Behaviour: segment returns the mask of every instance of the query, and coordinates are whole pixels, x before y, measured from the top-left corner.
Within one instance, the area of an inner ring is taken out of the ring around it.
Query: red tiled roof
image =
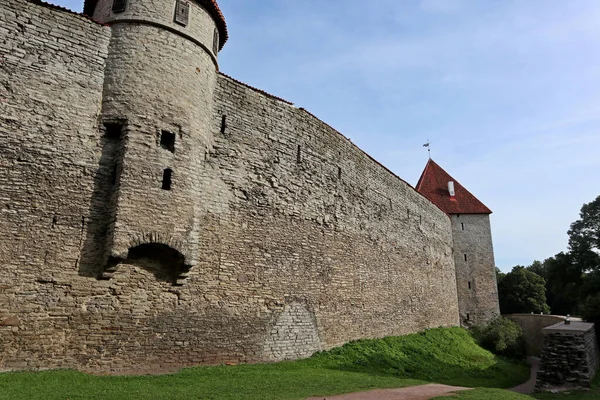
[[[436,163],[430,158],[416,186],[416,190],[448,214],[490,214],[493,212],[473,195]],[[454,181],[455,193],[455,197],[451,199],[448,187],[448,182]]]
[[[211,16],[214,20],[216,24],[219,31],[219,49],[222,49],[224,45],[228,39],[228,33],[225,19],[218,5],[216,0],[192,0],[202,6]],[[94,11],[98,0],[84,0],[84,6],[83,13],[89,16],[93,16]]]

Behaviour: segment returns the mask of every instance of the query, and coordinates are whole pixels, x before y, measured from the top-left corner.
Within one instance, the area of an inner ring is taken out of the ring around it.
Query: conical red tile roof
[[[493,212],[487,207],[430,158],[416,186],[416,190],[448,214],[490,214]],[[455,195],[452,199],[448,189],[448,182],[454,181]]]

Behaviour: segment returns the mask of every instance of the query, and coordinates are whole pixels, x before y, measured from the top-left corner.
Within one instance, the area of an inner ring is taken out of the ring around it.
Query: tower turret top
[[[448,214],[490,214],[493,212],[436,163],[430,158],[417,184],[416,190]]]
[[[218,30],[219,30],[219,50],[222,49],[228,38],[228,33],[225,19],[218,5],[216,0],[188,0],[194,2],[204,8],[214,20]],[[93,16],[97,4],[99,0],[84,0],[84,6],[83,13],[89,16]]]

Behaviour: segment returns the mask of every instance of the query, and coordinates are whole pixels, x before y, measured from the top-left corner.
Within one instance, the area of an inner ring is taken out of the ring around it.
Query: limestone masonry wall
[[[583,387],[590,387],[598,368],[599,362],[599,353],[594,324],[581,322],[572,322],[569,326],[562,322],[543,329],[544,341],[540,362],[540,366],[537,376],[536,389],[544,391],[552,390],[557,387],[570,387],[574,388]]]
[[[455,214],[451,216],[452,224],[457,289],[461,324],[466,326],[485,323],[500,315],[491,229],[489,215],[485,214]]]
[[[189,33],[125,19],[107,27],[66,11],[21,0],[0,1],[0,333],[0,370],[67,368],[109,372],[169,370],[204,363],[274,361],[301,357],[359,338],[404,334],[432,327],[458,325],[458,306],[451,223],[447,215],[333,129],[305,111],[216,72],[216,58],[202,45],[215,25]],[[173,18],[163,0],[148,1],[147,15],[131,1],[135,18]],[[171,257],[186,263],[186,274],[173,279]],[[160,188],[164,168],[174,170],[171,190]],[[174,133],[174,150],[162,143],[163,132]],[[192,9],[192,15],[206,17],[201,9]]]
[[[525,343],[527,354],[528,355],[539,357],[542,351],[544,339],[543,328],[565,321],[565,317],[549,315],[531,314],[509,314],[503,316],[510,319],[519,325],[523,332],[523,336]]]

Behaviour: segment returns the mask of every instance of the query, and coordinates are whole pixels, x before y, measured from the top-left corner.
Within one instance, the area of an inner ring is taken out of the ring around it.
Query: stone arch
[[[124,259],[111,258],[101,277],[103,279],[111,279],[120,264],[124,263],[134,265],[144,269],[150,272],[155,276],[157,280],[167,282],[177,286],[181,286],[191,268],[186,262],[185,256],[178,250],[172,246],[158,242],[147,242],[145,243],[139,243],[129,247],[127,257]]]

